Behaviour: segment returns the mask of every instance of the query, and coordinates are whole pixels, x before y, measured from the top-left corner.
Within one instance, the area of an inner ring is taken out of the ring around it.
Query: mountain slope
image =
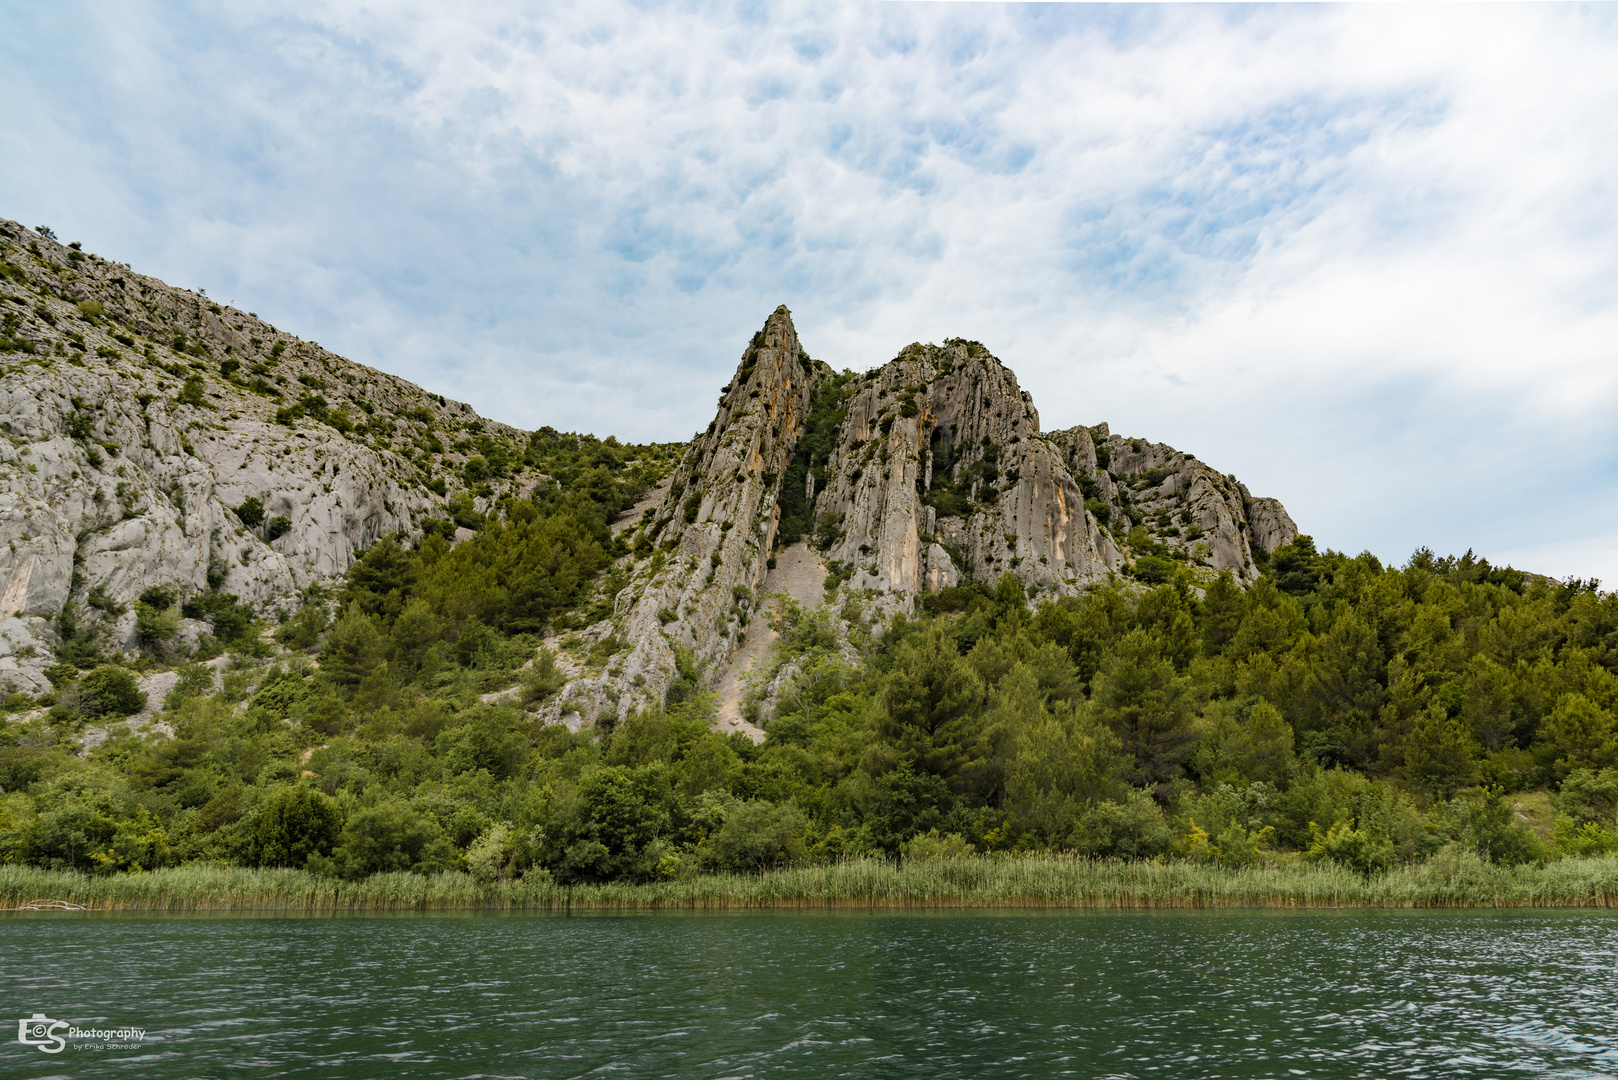
[[[311,583],[343,573],[359,550],[385,535],[458,513],[466,520],[502,495],[532,487],[539,475],[522,461],[528,436],[398,378],[352,363],[244,313],[0,220],[0,467],[0,680],[35,693],[50,688],[42,674],[58,642],[50,619],[70,604],[117,648],[135,645],[134,599],[153,587],[187,595],[217,591],[269,609]]]
[[[241,312],[0,220],[0,400],[5,407],[0,483],[0,685],[44,693],[46,668],[90,639],[122,651],[141,646],[135,600],[153,592],[284,611],[301,590],[344,574],[359,553],[384,536],[465,535],[517,499],[606,482],[612,497],[589,496],[610,514],[663,474],[663,464],[626,462],[616,441],[596,445],[611,476],[588,480],[578,458],[583,437],[517,431],[397,378],[345,360]],[[828,575],[828,592],[860,597],[868,613],[910,612],[921,594],[1014,573],[1034,596],[1069,596],[1116,573],[1160,581],[1182,564],[1205,581],[1221,570],[1250,581],[1263,558],[1298,532],[1283,508],[1173,448],[1110,434],[1105,425],[1042,433],[1035,405],[1008,368],[977,342],[909,346],[887,364],[859,375],[809,358],[783,305],[751,340],[709,426],[685,446],[662,495],[617,539],[619,564],[597,587],[615,591],[610,620],[576,613],[555,619],[595,661],[568,666],[574,677],[544,711],[577,726],[711,687],[754,623],[778,552],[806,542]],[[206,627],[195,618],[182,623],[176,644],[190,645]]]

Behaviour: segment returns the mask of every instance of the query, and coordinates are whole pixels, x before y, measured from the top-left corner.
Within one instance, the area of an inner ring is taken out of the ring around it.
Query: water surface
[[[1350,912],[1270,913],[818,913],[332,917],[319,918],[38,915],[0,916],[0,997],[6,1004],[0,1071],[4,1077],[817,1077],[1430,1077],[1618,1077],[1618,915],[1578,912]],[[149,1032],[138,1049],[43,1052],[16,1042],[14,1022],[37,1012],[84,1027],[144,1027]]]

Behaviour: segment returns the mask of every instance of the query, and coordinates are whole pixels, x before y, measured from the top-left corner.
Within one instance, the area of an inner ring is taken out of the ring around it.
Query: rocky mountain
[[[554,708],[560,713],[623,713],[661,700],[679,670],[723,671],[740,644],[781,550],[803,541],[819,552],[829,584],[881,611],[911,611],[919,594],[1015,573],[1034,597],[1071,595],[1116,573],[1160,581],[1182,563],[1207,580],[1224,570],[1245,582],[1257,577],[1260,560],[1298,534],[1284,508],[1172,447],[1111,434],[1105,424],[1043,433],[1034,404],[1007,367],[975,341],[909,346],[885,366],[861,374],[838,372],[804,352],[786,307],[780,307],[750,343],[707,431],[692,441],[666,492],[636,526],[634,578],[618,599],[618,625],[629,646],[627,658],[593,679],[580,679]]]
[[[532,437],[390,375],[345,360],[243,313],[3,220],[0,227],[0,681],[42,693],[70,623],[89,619],[116,648],[137,647],[136,599],[157,589],[175,596],[236,597],[266,614],[343,572],[377,538],[432,530],[463,537],[504,500],[557,482],[540,471]],[[1033,597],[1066,596],[1117,573],[1152,583],[1187,565],[1205,581],[1224,570],[1248,582],[1269,553],[1298,533],[1284,509],[1183,452],[1091,426],[1043,433],[1034,404],[1010,370],[976,341],[912,344],[883,366],[857,374],[810,358],[782,306],[750,341],[707,429],[692,440],[660,489],[619,526],[613,616],[583,629],[573,617],[550,638],[571,681],[543,710],[575,726],[664,701],[672,685],[715,685],[754,629],[764,596],[778,589],[806,598],[858,597],[867,613],[910,612],[921,595],[1015,573]],[[179,640],[195,640],[204,624],[187,619]]]
[[[0,219],[0,558],[0,684],[40,693],[59,635],[50,619],[69,605],[102,624],[117,647],[134,646],[134,600],[147,589],[170,589],[180,597],[215,590],[270,611],[308,585],[343,573],[359,549],[392,532],[418,533],[424,521],[448,523],[462,499],[465,516],[535,482],[522,463],[526,435],[395,377],[349,361],[198,293],[180,289]],[[486,478],[469,491],[466,464],[483,461]],[[188,620],[181,635],[195,638],[202,624]]]

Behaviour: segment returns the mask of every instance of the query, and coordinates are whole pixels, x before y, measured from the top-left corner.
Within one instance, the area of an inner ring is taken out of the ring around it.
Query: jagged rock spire
[[[992,580],[1010,571],[1034,594],[1069,595],[1149,554],[1249,580],[1257,574],[1253,550],[1270,551],[1297,533],[1279,502],[1252,498],[1245,488],[1173,448],[1114,436],[1103,425],[1042,434],[1033,402],[1010,370],[976,341],[908,346],[890,363],[861,375],[838,375],[803,352],[785,306],[774,311],[749,344],[707,430],[695,438],[637,542],[648,555],[625,598],[625,632],[633,645],[612,698],[620,713],[660,702],[677,669],[678,650],[716,670],[737,646],[776,543],[783,505],[796,505],[794,532],[810,523],[827,565],[841,566],[849,589],[863,590],[877,609],[910,610],[917,595],[971,579]],[[809,423],[815,424],[817,450],[811,469],[794,453]],[[829,453],[818,443],[835,429]]]
[[[811,360],[800,346],[788,308],[779,306],[749,342],[733,377],[723,390],[714,421],[692,443],[674,474],[668,493],[653,512],[645,533],[663,559],[628,612],[626,631],[635,648],[623,668],[625,680],[642,679],[622,707],[660,700],[675,670],[675,648],[689,649],[697,659],[711,663],[729,654],[739,635],[740,625],[725,613],[736,614],[739,592],[750,595],[763,581],[779,521],[777,492],[808,413],[814,385],[831,374],[829,366]]]

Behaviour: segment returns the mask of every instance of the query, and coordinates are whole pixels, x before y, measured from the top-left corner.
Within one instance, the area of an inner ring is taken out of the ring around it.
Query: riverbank
[[[1068,857],[975,858],[899,865],[872,860],[776,871],[756,876],[704,876],[639,885],[615,884],[564,887],[545,880],[477,884],[466,874],[382,874],[351,883],[292,870],[191,866],[132,875],[95,876],[12,865],[0,867],[0,906],[9,910],[42,898],[82,905],[89,910],[354,912],[484,910],[709,910],[775,908],[1059,908],[1600,907],[1618,906],[1618,857],[1561,860],[1540,866],[1497,867],[1468,856],[1443,856],[1427,863],[1366,877],[1332,864],[1294,864],[1230,869],[1182,862],[1096,862]]]

